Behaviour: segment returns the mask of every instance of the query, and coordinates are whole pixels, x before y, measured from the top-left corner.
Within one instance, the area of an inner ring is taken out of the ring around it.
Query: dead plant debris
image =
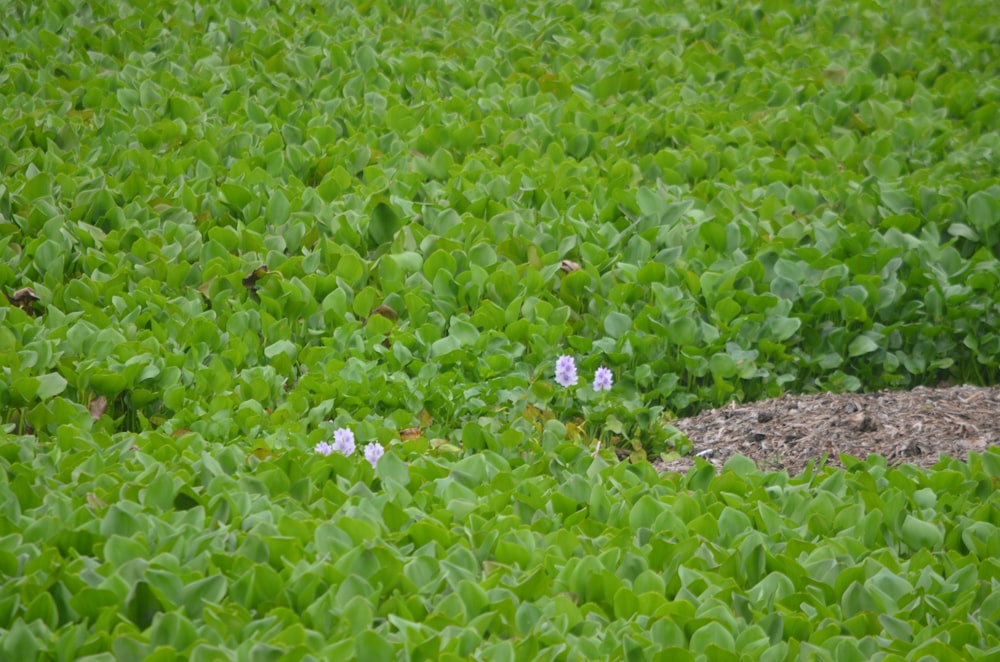
[[[884,391],[862,394],[785,395],[775,399],[740,405],[732,404],[672,423],[687,435],[695,447],[688,456],[668,462],[657,459],[654,464],[659,471],[686,471],[693,466],[695,455],[720,468],[736,453],[751,458],[761,470],[787,470],[791,476],[802,472],[810,460],[818,461],[827,453],[826,464],[841,467],[840,454],[845,453],[862,460],[871,454],[883,455],[889,464],[909,464],[931,468],[943,455],[965,460],[969,451],[983,452],[990,446],[1000,445],[1000,387],[978,387],[965,385],[945,388],[918,387],[910,391]]]

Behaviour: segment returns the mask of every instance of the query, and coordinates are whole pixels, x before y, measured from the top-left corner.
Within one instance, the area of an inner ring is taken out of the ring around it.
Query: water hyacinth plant
[[[192,1],[31,3],[5,1],[0,65],[0,660],[289,659],[1000,660],[1000,455],[988,428],[957,421],[946,446],[968,445],[967,459],[939,457],[934,437],[898,420],[923,457],[817,458],[801,476],[781,465],[789,437],[735,444],[767,459],[691,457],[692,442],[674,422],[720,406],[807,391],[872,392],[948,382],[1000,386],[1000,133],[997,129],[1000,2],[801,2],[545,2],[349,3]],[[835,446],[811,429],[794,443],[796,457]],[[937,469],[889,465],[935,456]]]
[[[587,430],[584,434],[587,439],[595,439],[604,434],[604,424],[608,418],[609,404],[606,397],[602,397],[598,405],[594,400],[594,395],[586,392],[581,392],[580,397],[583,402],[582,410],[574,410],[571,405],[573,400],[568,389],[563,395],[563,414],[571,418],[575,414],[583,414],[583,421],[570,422],[572,429],[582,431]],[[555,381],[566,389],[577,385],[579,377],[574,358],[570,355],[560,355],[556,362],[555,371]],[[595,395],[610,391],[614,382],[612,370],[602,364],[593,375],[592,388]]]

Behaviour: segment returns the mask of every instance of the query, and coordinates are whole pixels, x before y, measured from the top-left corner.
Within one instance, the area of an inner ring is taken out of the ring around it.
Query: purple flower
[[[384,449],[382,445],[377,442],[371,442],[365,446],[364,452],[365,458],[372,466],[374,468],[380,457],[384,455]]]
[[[317,443],[314,450],[317,454],[321,454],[325,456],[329,456],[333,452],[333,448],[327,441],[322,441]]]
[[[610,390],[613,382],[612,372],[608,368],[601,366],[595,373],[593,384],[594,391]]]
[[[568,355],[561,355],[556,362],[556,380],[562,387],[569,387],[577,384],[578,379],[577,372],[573,357]]]
[[[355,439],[352,431],[348,428],[339,428],[334,433],[334,442],[331,448],[347,456],[351,455],[355,450]]]

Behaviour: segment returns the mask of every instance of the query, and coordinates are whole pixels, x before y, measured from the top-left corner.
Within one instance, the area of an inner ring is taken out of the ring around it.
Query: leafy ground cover
[[[802,476],[759,472],[745,458],[661,476],[643,460],[690,450],[670,420],[724,404],[795,392],[872,390],[952,382],[996,385],[1000,355],[1000,132],[1000,11],[990,2],[675,3],[549,2],[165,3],[139,7],[67,1],[34,5],[0,1],[0,210],[0,421],[0,573],[0,648],[15,659],[286,659],[591,659],[600,657],[686,659],[982,659],[998,653],[997,452],[990,450],[924,470],[844,457],[844,469],[810,467]],[[315,453],[341,429],[352,430],[359,453]],[[577,383],[555,370],[559,356],[571,356]],[[611,390],[591,382],[601,366],[611,371]],[[386,454],[367,464],[359,451],[374,444]]]

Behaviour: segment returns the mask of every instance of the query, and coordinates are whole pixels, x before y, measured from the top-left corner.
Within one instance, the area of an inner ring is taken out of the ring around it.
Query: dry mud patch
[[[923,467],[934,466],[942,455],[964,460],[970,451],[983,452],[990,446],[1000,445],[1000,386],[986,388],[965,385],[942,388],[919,387],[908,391],[887,390],[871,393],[791,395],[743,405],[732,404],[672,423],[687,435],[695,447],[688,456],[668,462],[657,459],[654,464],[659,471],[685,471],[694,465],[695,455],[721,468],[732,455],[739,453],[753,460],[761,470],[786,470],[792,475],[802,472],[810,460],[820,461],[825,453],[827,465],[842,466],[839,455],[847,454],[862,460],[871,454],[882,455],[889,464],[911,464]]]

